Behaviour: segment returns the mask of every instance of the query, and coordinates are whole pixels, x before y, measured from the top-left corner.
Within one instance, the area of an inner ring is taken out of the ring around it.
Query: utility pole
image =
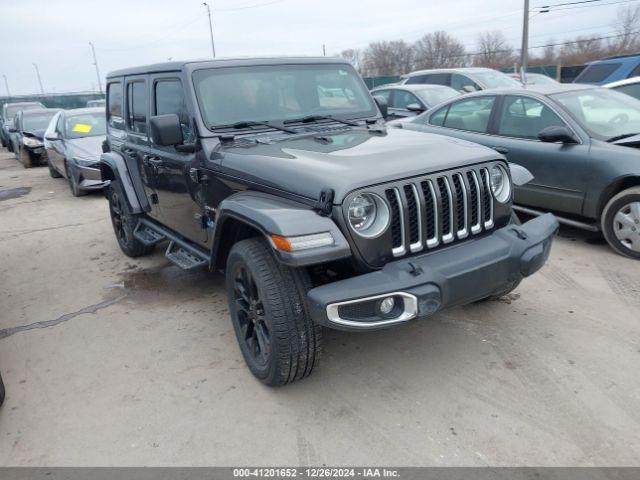
[[[324,43],[322,46],[323,52],[323,56],[327,57],[326,56],[326,46]]]
[[[10,99],[11,95],[9,88],[8,81],[6,75],[3,74],[4,81],[7,93],[7,95]]]
[[[521,75],[520,80],[526,85],[526,75],[528,60],[528,40],[529,32],[528,34],[529,26],[529,0],[524,0],[523,28],[522,44],[521,51]]]
[[[37,76],[41,92],[42,96],[44,96],[45,95],[42,82],[41,79],[38,67],[36,63],[33,63]]]
[[[92,52],[93,56],[94,64],[98,81],[99,93],[102,94],[103,92],[102,90],[101,79],[100,75],[94,46],[92,42],[88,42],[91,47]]]
[[[213,33],[211,15],[210,6],[205,2],[202,4],[206,7],[208,16],[210,35],[212,53],[212,57],[215,59],[216,55],[215,50],[214,40]]]

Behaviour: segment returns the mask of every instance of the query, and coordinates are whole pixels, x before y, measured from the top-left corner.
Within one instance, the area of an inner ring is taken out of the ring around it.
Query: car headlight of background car
[[[511,183],[510,178],[503,166],[497,164],[490,168],[490,180],[492,192],[495,198],[501,203],[506,203],[511,198]]]
[[[34,148],[43,146],[43,142],[40,140],[36,138],[25,136],[23,138],[23,144],[28,147]]]
[[[87,167],[91,167],[100,161],[96,158],[93,158],[76,156],[72,158],[76,164],[80,166]]]
[[[380,196],[370,193],[362,193],[355,196],[351,201],[348,207],[348,221],[352,230],[359,235],[365,238],[373,238],[382,234],[388,228],[390,221],[390,213],[388,205]]]

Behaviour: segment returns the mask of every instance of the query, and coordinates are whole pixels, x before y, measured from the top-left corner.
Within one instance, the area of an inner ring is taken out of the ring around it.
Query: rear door
[[[192,171],[198,167],[195,153],[187,153],[178,151],[175,146],[163,146],[153,145],[153,157],[149,160],[152,164],[155,176],[154,186],[158,199],[158,204],[163,214],[163,223],[193,241],[203,243],[207,241],[207,231],[203,224],[203,216],[204,206],[202,194],[202,185],[192,179]],[[176,114],[180,120],[184,143],[191,143],[193,134],[189,115],[186,105],[183,86],[178,72],[167,73],[150,76],[151,94],[151,111],[153,115]]]
[[[126,134],[121,150],[130,171],[134,171],[143,184],[144,195],[150,206],[149,216],[158,219],[162,219],[161,210],[158,206],[158,201],[155,186],[155,173],[153,167],[148,160],[153,154],[148,132],[149,106],[149,94],[148,79],[146,75],[138,75],[136,76],[126,77],[124,88],[124,119]]]

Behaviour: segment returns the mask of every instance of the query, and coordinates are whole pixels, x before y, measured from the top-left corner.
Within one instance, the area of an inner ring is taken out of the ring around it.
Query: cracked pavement
[[[363,334],[327,331],[324,358],[311,378],[284,388],[270,389],[258,383],[244,366],[229,320],[221,275],[183,272],[168,264],[160,250],[148,257],[132,260],[120,253],[109,223],[106,200],[98,193],[74,199],[64,180],[50,178],[46,167],[24,170],[4,149],[0,150],[0,367],[8,395],[0,413],[0,466],[302,465],[640,465],[640,316],[640,264],[616,255],[595,235],[563,228],[546,267],[505,299],[453,309],[397,329]]]

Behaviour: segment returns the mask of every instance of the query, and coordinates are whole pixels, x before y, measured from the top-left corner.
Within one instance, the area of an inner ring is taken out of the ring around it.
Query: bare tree
[[[370,76],[393,75],[399,75],[411,71],[413,52],[412,48],[401,40],[396,41],[384,41],[371,43],[364,52],[362,60],[364,74]]]
[[[464,45],[456,39],[456,38],[444,31],[438,31],[425,35],[414,44],[414,68],[419,69],[442,68],[448,68],[464,66],[466,62]]]
[[[617,17],[614,25],[616,32],[619,36],[612,40],[609,45],[610,54],[622,54],[635,53],[640,47],[640,5],[629,5],[618,9]]]
[[[602,57],[607,55],[608,51],[602,40],[597,37],[588,37],[583,36],[575,38],[576,40],[569,42],[562,46],[560,54],[564,65],[577,65],[602,58]]]
[[[501,31],[496,30],[482,33],[478,36],[478,53],[473,56],[473,65],[491,68],[511,67],[516,60],[516,58],[513,47],[507,43],[506,39]]]
[[[359,73],[362,69],[361,60],[361,51],[358,49],[348,49],[342,51],[339,55],[340,57],[345,59],[349,61]]]

